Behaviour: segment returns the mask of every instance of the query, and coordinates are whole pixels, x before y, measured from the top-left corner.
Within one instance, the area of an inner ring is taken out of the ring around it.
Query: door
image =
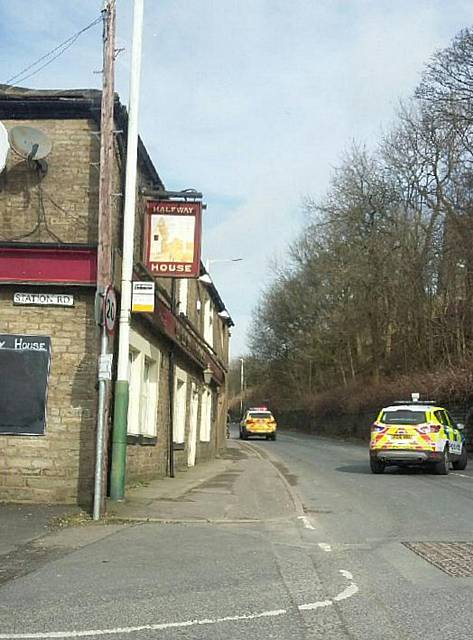
[[[196,451],[197,428],[198,408],[198,392],[196,384],[192,382],[191,387],[190,419],[188,451],[188,466],[191,467],[195,465]]]

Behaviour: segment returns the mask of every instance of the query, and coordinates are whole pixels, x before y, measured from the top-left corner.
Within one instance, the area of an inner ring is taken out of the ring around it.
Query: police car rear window
[[[398,410],[388,411],[384,412],[381,421],[385,424],[393,424],[414,425],[421,424],[426,422],[426,415],[424,411]]]
[[[249,415],[250,418],[259,419],[272,419],[272,414],[268,412],[250,412]]]

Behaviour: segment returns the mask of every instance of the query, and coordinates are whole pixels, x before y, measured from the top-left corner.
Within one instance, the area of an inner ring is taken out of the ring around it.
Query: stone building
[[[98,218],[100,91],[32,91],[2,86],[0,90],[0,118],[7,130],[23,124],[46,133],[53,146],[45,162],[28,161],[11,151],[0,177],[0,379],[4,390],[0,394],[0,501],[51,502],[90,504],[92,499],[97,415],[97,373],[99,349],[99,328],[96,322],[96,287]],[[156,278],[155,313],[132,314],[130,344],[130,397],[128,417],[127,483],[169,474],[171,462],[178,469],[212,457],[225,446],[226,395],[229,337],[232,322],[214,285],[195,279],[182,279]],[[121,266],[121,239],[127,119],[126,110],[115,98],[115,121],[113,237],[114,286],[119,297]],[[141,140],[138,151],[138,194],[136,210],[134,271],[137,281],[153,280],[143,261],[146,198],[140,193],[144,189],[164,190],[164,186]],[[106,452],[110,449],[113,398],[109,395]],[[204,384],[203,370],[212,369],[211,384]]]

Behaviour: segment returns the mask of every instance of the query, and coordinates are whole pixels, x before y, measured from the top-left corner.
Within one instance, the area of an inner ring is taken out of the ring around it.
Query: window
[[[275,420],[270,412],[248,412],[247,417],[247,418],[254,419],[266,419]]]
[[[182,314],[187,315],[188,301],[188,278],[184,278],[179,280],[178,297],[178,305],[177,309],[179,313],[184,313]]]
[[[174,399],[173,428],[173,441],[176,443],[183,443],[185,439],[186,410],[187,408],[187,374],[176,366],[175,380]]]
[[[203,317],[204,325],[204,338],[207,343],[213,348],[213,311],[212,304],[211,300],[206,300],[204,308],[204,319]]]
[[[141,383],[140,406],[140,421],[141,433],[152,437],[156,435],[156,415],[157,395],[158,391],[157,386],[157,363],[153,361],[145,356],[144,359],[142,379]]]
[[[210,390],[206,388],[202,393],[201,404],[200,436],[200,440],[204,442],[210,441],[211,430],[212,414],[212,395]]]
[[[157,414],[158,396],[159,368],[161,357],[159,350],[134,331],[130,331],[129,371],[129,391],[128,424],[127,430],[129,435],[141,435],[154,438],[157,434]]]
[[[139,352],[130,349],[129,356],[129,373],[128,377],[129,383],[129,396],[127,430],[129,434],[140,434],[139,425],[140,387],[140,363]]]
[[[399,409],[401,410],[385,411],[381,420],[385,424],[390,424],[394,425],[398,424],[405,425],[414,425],[426,423],[426,416],[425,411],[417,411],[405,410]]]
[[[455,426],[454,425],[454,421],[452,419],[451,415],[445,410],[444,412],[446,420],[446,424],[451,427]]]
[[[225,358],[226,352],[225,344],[226,338],[226,321],[222,319],[219,325],[220,340],[221,354],[223,358]]]

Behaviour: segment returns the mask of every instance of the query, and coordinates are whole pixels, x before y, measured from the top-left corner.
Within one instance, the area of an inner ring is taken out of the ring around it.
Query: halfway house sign
[[[198,278],[200,269],[201,229],[202,206],[200,202],[167,201],[147,201],[147,237],[145,261],[150,272],[157,276],[184,278]]]

